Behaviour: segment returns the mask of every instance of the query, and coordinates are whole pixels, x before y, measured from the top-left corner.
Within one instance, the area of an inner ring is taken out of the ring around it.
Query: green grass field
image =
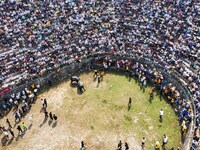
[[[168,149],[172,147],[172,146],[176,147],[180,146],[181,136],[180,136],[178,119],[174,112],[173,108],[162,99],[158,96],[154,96],[152,103],[149,102],[149,94],[151,87],[146,88],[145,92],[143,92],[133,79],[129,83],[127,78],[123,75],[109,74],[106,75],[103,81],[97,89],[97,82],[90,83],[91,74],[87,75],[80,76],[85,83],[87,91],[81,95],[77,95],[76,91],[72,90],[69,94],[77,100],[79,104],[78,104],[74,106],[66,101],[65,105],[66,109],[71,109],[71,107],[76,107],[79,105],[77,111],[83,112],[79,114],[79,118],[78,122],[83,125],[82,128],[91,128],[95,132],[110,132],[118,134],[123,133],[130,133],[136,136],[139,144],[143,136],[147,138],[146,145],[147,150],[154,149],[154,145],[156,140],[160,141],[162,144],[162,138],[165,133],[168,137],[169,141],[166,147]],[[160,108],[164,110],[164,118],[162,124],[159,120],[159,114]],[[128,100],[130,96],[133,100],[131,110],[127,112]],[[71,112],[67,116],[72,120],[76,120],[76,113]]]

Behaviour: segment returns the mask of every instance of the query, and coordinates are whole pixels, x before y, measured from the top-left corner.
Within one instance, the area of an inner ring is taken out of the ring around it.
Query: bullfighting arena
[[[88,150],[113,150],[117,148],[117,144],[121,139],[124,149],[124,143],[127,142],[131,150],[140,150],[142,137],[146,137],[145,150],[153,150],[157,139],[161,144],[163,135],[166,134],[169,140],[166,146],[167,150],[173,146],[176,147],[181,147],[181,138],[178,119],[173,109],[166,101],[155,94],[152,104],[149,101],[149,93],[152,87],[148,86],[143,92],[133,78],[129,83],[126,75],[119,74],[107,73],[104,77],[103,81],[97,87],[97,81],[94,82],[93,77],[93,73],[84,73],[79,76],[81,80],[84,83],[86,91],[81,94],[77,93],[77,88],[70,85],[70,81],[65,81],[47,89],[43,88],[41,93],[38,97],[36,102],[32,107],[29,113],[22,121],[26,123],[28,129],[24,135],[13,140],[9,140],[4,144],[4,134],[1,135],[1,150],[79,150],[81,141],[84,141]],[[42,108],[41,99],[46,97],[48,105],[47,111],[54,113],[58,116],[58,120],[57,124],[49,122],[49,118],[45,121],[44,113],[39,112]],[[159,112],[160,108],[164,110],[163,123],[159,122]],[[13,124],[14,122],[13,111],[11,111],[7,117]],[[33,113],[33,124],[29,126],[28,116]],[[132,97],[132,103],[130,111],[127,110],[129,97]],[[1,124],[6,125],[5,120],[1,120]],[[16,136],[18,132],[15,127],[14,131]]]

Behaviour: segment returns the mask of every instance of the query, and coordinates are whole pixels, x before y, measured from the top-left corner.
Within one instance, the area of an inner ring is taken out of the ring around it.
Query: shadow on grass
[[[48,125],[51,126],[51,125],[53,122],[54,121],[50,119],[48,122]]]
[[[1,139],[2,147],[6,146],[6,145],[8,141],[7,137],[5,136]]]
[[[16,122],[15,123],[13,128],[15,128],[17,124],[19,124],[21,121],[21,119]]]
[[[39,127],[41,127],[46,123],[48,118],[46,117],[45,117],[42,123],[42,125],[41,123]]]
[[[21,137],[22,139],[25,134],[27,130],[24,130],[21,135],[20,137]]]
[[[55,122],[52,124],[52,128],[55,128],[57,126],[57,122]]]
[[[15,139],[17,142],[19,139],[20,135],[18,133],[18,135]]]
[[[14,137],[13,137],[8,141],[7,145],[10,145],[14,139]]]
[[[28,130],[31,130],[32,126],[32,123],[31,123],[28,128]]]

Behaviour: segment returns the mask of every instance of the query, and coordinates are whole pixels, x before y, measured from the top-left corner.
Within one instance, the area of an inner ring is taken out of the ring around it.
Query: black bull
[[[81,80],[76,76],[72,76],[71,79],[71,85],[74,81],[75,82],[78,84],[78,82]]]

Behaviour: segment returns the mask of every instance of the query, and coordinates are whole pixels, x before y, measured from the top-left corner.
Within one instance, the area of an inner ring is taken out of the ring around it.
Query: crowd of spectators
[[[56,69],[70,61],[92,53],[103,53],[105,52],[127,54],[133,54],[138,57],[147,57],[152,59],[156,62],[161,62],[165,67],[170,68],[183,59],[189,60],[189,64],[199,72],[199,52],[197,51],[200,46],[199,42],[198,17],[198,11],[197,0],[155,1],[144,0],[140,1],[116,0],[117,1],[76,1],[48,0],[44,2],[39,0],[28,0],[24,1],[18,0],[3,1],[0,2],[1,15],[0,20],[0,35],[1,39],[0,44],[1,51],[0,58],[1,64],[0,68],[1,74],[0,79],[1,87],[3,88],[20,83],[25,80],[43,75],[49,71]]]
[[[25,81],[45,75],[52,71],[58,71],[62,66],[74,61],[78,60],[90,54],[101,53],[105,53],[134,56],[138,58],[146,58],[162,66],[167,70],[176,71],[180,76],[185,85],[189,88],[196,107],[196,130],[199,125],[200,105],[200,92],[199,76],[200,68],[199,57],[200,53],[199,22],[199,9],[198,0],[110,0],[93,0],[89,1],[81,0],[48,0],[44,1],[38,0],[0,0],[0,53],[0,90],[10,88]],[[195,144],[198,138],[194,138]]]

